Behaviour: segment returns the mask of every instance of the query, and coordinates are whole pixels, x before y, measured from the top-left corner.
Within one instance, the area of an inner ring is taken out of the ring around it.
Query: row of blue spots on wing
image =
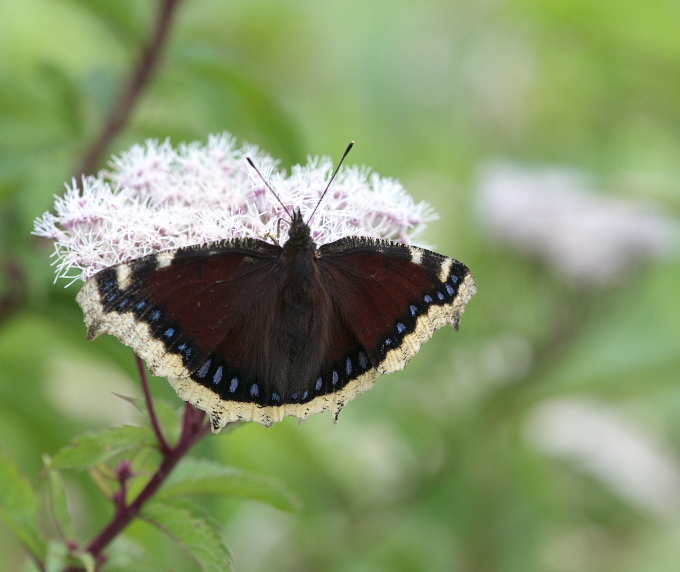
[[[191,377],[197,382],[209,388],[219,395],[224,400],[241,402],[254,403],[261,405],[282,405],[282,396],[275,391],[269,391],[265,384],[258,380],[254,380],[245,376],[229,363],[215,355],[211,355],[195,368]]]
[[[305,403],[321,395],[338,392],[349,382],[369,370],[372,366],[366,352],[360,347],[319,375],[308,387],[295,390],[290,393],[284,393],[272,388],[259,380],[246,377],[219,357],[212,355],[193,371],[192,378],[196,381],[218,393],[224,400],[252,403],[267,406],[277,406],[293,403]]]
[[[320,395],[331,394],[339,391],[352,380],[355,379],[373,367],[366,351],[361,347],[355,349],[340,360],[333,364],[333,366],[324,370],[314,381],[311,388],[305,390],[301,396],[301,403]],[[298,395],[294,394],[291,396],[295,402]]]
[[[446,281],[423,293],[419,300],[413,300],[409,305],[407,312],[398,318],[391,332],[387,333],[379,340],[377,347],[380,357],[384,358],[388,352],[400,346],[405,336],[414,332],[419,317],[428,313],[431,306],[435,305],[440,306],[452,303],[456,296],[461,279],[454,264]]]
[[[183,361],[183,365],[191,372],[201,364],[201,355],[203,352],[198,351],[190,339],[183,335],[181,329],[178,325],[167,320],[163,311],[146,300],[140,300],[135,306],[135,311],[138,312],[137,317],[148,324],[151,328],[154,337],[163,343],[167,351],[181,356]]]

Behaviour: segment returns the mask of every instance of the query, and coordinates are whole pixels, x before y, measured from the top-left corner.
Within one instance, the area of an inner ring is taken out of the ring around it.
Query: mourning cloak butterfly
[[[235,420],[254,420],[268,427],[288,414],[303,419],[311,414],[331,409],[335,419],[348,401],[372,387],[378,376],[402,369],[437,329],[449,323],[457,330],[461,314],[476,290],[474,279],[468,268],[460,262],[422,248],[366,237],[348,237],[317,247],[299,210],[294,210],[288,239],[282,246],[247,237],[164,251],[102,270],[88,280],[76,298],[84,313],[90,340],[105,332],[116,336],[145,360],[152,374],[168,378],[180,397],[209,414],[214,433]]]

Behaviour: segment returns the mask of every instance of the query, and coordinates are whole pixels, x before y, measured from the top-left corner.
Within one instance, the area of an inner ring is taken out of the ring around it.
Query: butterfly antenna
[[[354,145],[354,141],[351,141],[346,149],[339,162],[329,181],[318,202],[314,210],[308,220],[311,221],[318,208],[330,187],[330,186],[337,174],[344,160]]]
[[[281,200],[280,198],[256,166],[250,157],[245,157],[250,166],[254,169],[257,174],[261,179],[267,188],[274,196],[281,205],[291,220],[293,218],[290,212],[286,206]]]

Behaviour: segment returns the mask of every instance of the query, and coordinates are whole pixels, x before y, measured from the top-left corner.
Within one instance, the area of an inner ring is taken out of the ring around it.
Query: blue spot
[[[338,373],[335,369],[332,374],[332,384],[335,385],[337,384],[339,379]]]
[[[292,397],[293,400],[297,400],[298,398],[298,393],[293,393],[291,397]]]
[[[453,296],[455,290],[452,286],[447,283],[446,285],[445,283],[445,287],[449,295],[449,296]]]
[[[352,371],[352,363],[350,358],[348,357],[347,356],[346,363],[346,375],[351,375]]]
[[[147,304],[147,302],[145,301],[141,301],[136,305],[136,309],[140,310],[146,306]]]
[[[322,385],[322,379],[323,378],[319,377],[316,382],[315,388],[317,392],[318,391],[321,389]]]
[[[278,402],[280,401],[280,397],[278,393],[273,391],[272,396],[273,401]]]
[[[406,327],[403,323],[399,322],[398,324],[397,322],[397,330],[399,333],[403,333],[406,329]]]
[[[108,280],[110,281],[105,282],[102,288],[105,291],[103,292],[107,292],[110,290],[116,285],[116,281],[112,280]]]
[[[158,321],[161,317],[162,316],[162,312],[159,310],[155,310],[151,315],[151,320],[154,321]]]
[[[380,353],[385,354],[387,351],[387,346],[389,346],[392,344],[392,340],[391,338],[387,338],[383,343],[380,349]]]
[[[119,308],[124,308],[130,301],[130,299],[129,298],[125,298],[118,304]]]
[[[253,396],[258,396],[259,394],[259,388],[257,384],[253,384],[250,389],[250,395]]]
[[[418,312],[418,310],[416,306],[414,305],[410,305],[410,309],[412,316],[416,316]]]
[[[445,298],[444,294],[438,291],[437,294],[437,298],[438,296],[439,300],[444,300]]]
[[[209,370],[211,363],[211,359],[208,359],[201,367],[197,372],[197,376],[200,378],[205,378]]]
[[[116,291],[115,291],[111,293],[105,298],[105,302],[108,303],[109,303],[116,299],[119,293]]]
[[[305,390],[302,397],[303,400],[307,399],[308,395],[308,391],[306,390]]]
[[[222,379],[223,370],[223,366],[219,366],[215,373],[213,377],[213,383],[216,385],[220,383]]]
[[[183,344],[179,345],[177,349],[181,352],[185,352],[184,351],[187,347],[186,343],[181,343]]]
[[[234,393],[238,387],[238,380],[235,376],[231,381],[230,383],[229,390],[232,393]]]
[[[359,364],[361,368],[362,369],[366,369],[368,362],[366,354],[362,351],[360,351],[358,357]]]
[[[456,275],[451,275],[450,279],[451,281],[454,285],[458,283],[459,281],[459,277]]]
[[[175,332],[176,331],[172,328],[168,328],[164,333],[164,335],[165,337],[170,338],[174,336]]]
[[[429,304],[433,301],[431,297],[429,295],[425,295],[423,299],[425,303]]]

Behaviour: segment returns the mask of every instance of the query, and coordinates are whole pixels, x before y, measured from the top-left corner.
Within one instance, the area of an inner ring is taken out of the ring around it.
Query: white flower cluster
[[[623,498],[645,510],[659,515],[676,519],[680,505],[680,461],[670,445],[626,414],[625,410],[584,397],[552,399],[538,406],[529,415],[526,430],[529,440],[538,448],[546,453],[572,461],[583,470],[593,475],[608,485]]]
[[[579,172],[563,169],[526,170],[509,164],[493,164],[482,171],[477,191],[478,209],[482,222],[496,239],[525,253],[538,256],[569,278],[591,284],[604,284],[622,275],[631,265],[643,260],[669,254],[678,247],[679,228],[677,220],[654,205],[642,201],[603,195],[592,190],[592,186],[585,176]]]
[[[147,141],[112,159],[110,171],[101,171],[97,177],[84,177],[80,184],[74,179],[63,196],[56,197],[54,213],[47,212],[35,221],[34,234],[55,240],[57,277],[85,280],[104,268],[162,250],[238,237],[277,237],[280,244],[286,241],[289,216],[264,182],[247,163],[246,157],[251,157],[287,209],[300,208],[317,244],[329,243],[345,236],[366,236],[410,243],[429,221],[437,218],[428,203],[416,203],[397,181],[380,177],[360,167],[342,167],[313,219],[309,220],[328,182],[334,166],[329,158],[311,158],[306,166],[294,166],[289,174],[272,172],[278,162],[253,146],[237,147],[234,137],[223,134],[210,137],[207,144],[195,142],[174,148],[167,142]]]

